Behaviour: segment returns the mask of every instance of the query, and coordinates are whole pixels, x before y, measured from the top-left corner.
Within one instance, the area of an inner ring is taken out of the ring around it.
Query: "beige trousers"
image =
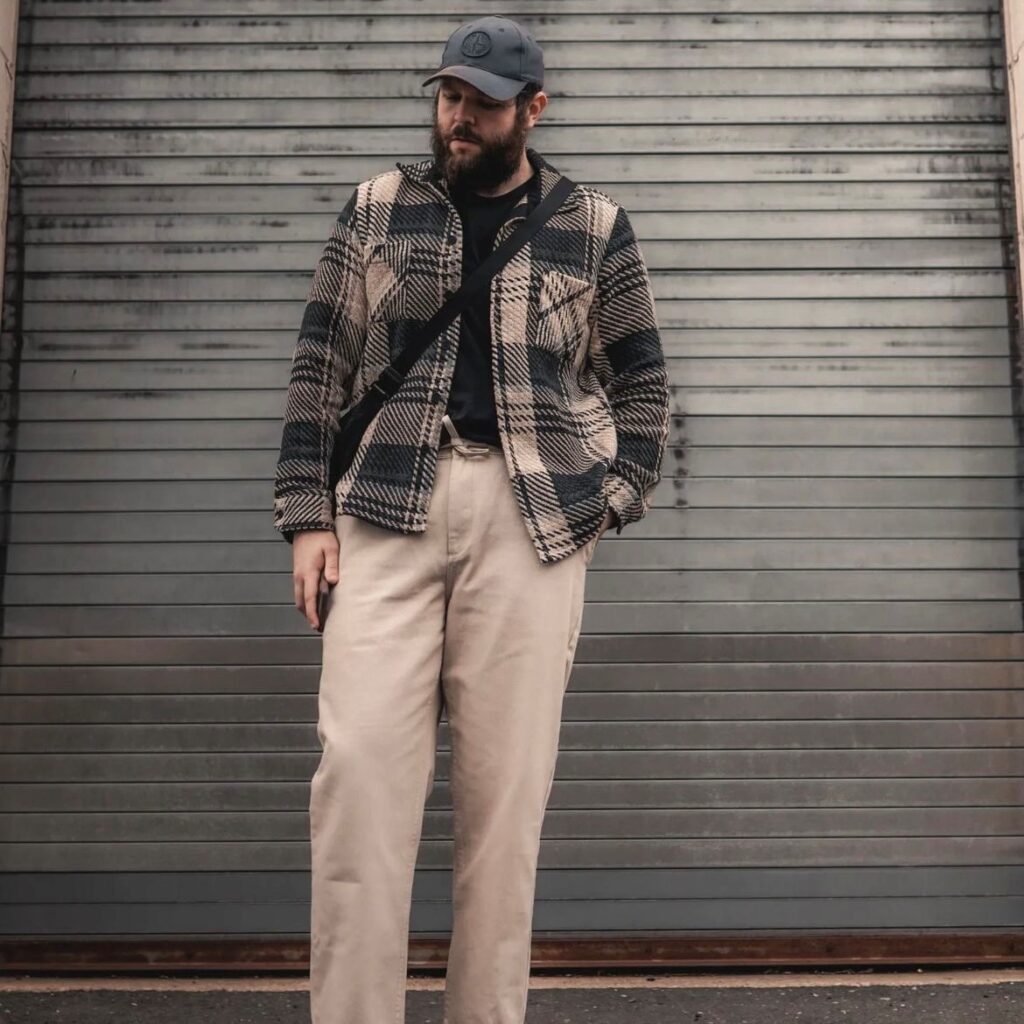
[[[541,564],[526,531],[500,448],[461,440],[450,425],[453,445],[441,448],[425,534],[401,534],[346,514],[335,519],[340,545],[340,580],[331,590],[324,632],[317,729],[323,753],[311,783],[310,820],[312,882],[310,991],[313,1024],[400,1024],[404,1021],[412,886],[426,800],[432,789],[438,723],[446,708],[452,747],[450,779],[454,842],[451,940],[447,963],[444,1024],[523,1024],[528,990],[533,909],[540,833],[555,771],[563,700],[580,631],[586,571],[600,537],[558,562]]]

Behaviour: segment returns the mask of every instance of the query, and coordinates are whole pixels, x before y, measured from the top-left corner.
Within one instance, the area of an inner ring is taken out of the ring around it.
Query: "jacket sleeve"
[[[355,220],[358,186],[339,214],[317,264],[309,289],[291,365],[281,442],[274,483],[274,525],[290,544],[299,529],[334,529],[333,496],[328,487],[329,463],[340,413],[350,399],[352,384],[364,348],[366,331],[366,300],[363,251]]]
[[[619,207],[599,272],[596,296],[597,309],[589,345],[589,356],[610,403],[617,434],[617,455],[610,465],[604,483],[605,494],[616,517],[616,532],[647,514],[655,486],[659,480],[668,437],[670,394],[666,367],[657,322],[652,288],[643,256],[626,211]]]

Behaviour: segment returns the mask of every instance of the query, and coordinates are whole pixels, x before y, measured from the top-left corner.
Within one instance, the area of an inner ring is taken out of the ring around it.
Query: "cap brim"
[[[497,101],[511,99],[519,93],[527,83],[523,81],[513,80],[473,66],[457,65],[440,69],[422,82],[422,87],[443,76],[452,76],[466,81]]]

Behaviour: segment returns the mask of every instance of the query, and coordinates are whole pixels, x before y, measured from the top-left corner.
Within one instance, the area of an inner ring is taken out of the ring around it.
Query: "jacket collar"
[[[525,151],[527,158],[536,171],[532,186],[508,215],[509,219],[519,216],[524,216],[540,202],[552,189],[561,173],[536,150],[528,146]],[[432,157],[417,162],[407,163],[396,161],[396,167],[411,181],[441,189],[446,195],[450,195],[447,184],[437,168]],[[574,208],[580,202],[575,188],[563,201],[558,210],[566,211]]]

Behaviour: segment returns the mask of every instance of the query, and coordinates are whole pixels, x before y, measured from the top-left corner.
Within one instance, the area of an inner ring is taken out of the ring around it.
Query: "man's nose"
[[[460,125],[467,124],[472,121],[470,104],[463,98],[454,107],[451,113],[455,124]]]

